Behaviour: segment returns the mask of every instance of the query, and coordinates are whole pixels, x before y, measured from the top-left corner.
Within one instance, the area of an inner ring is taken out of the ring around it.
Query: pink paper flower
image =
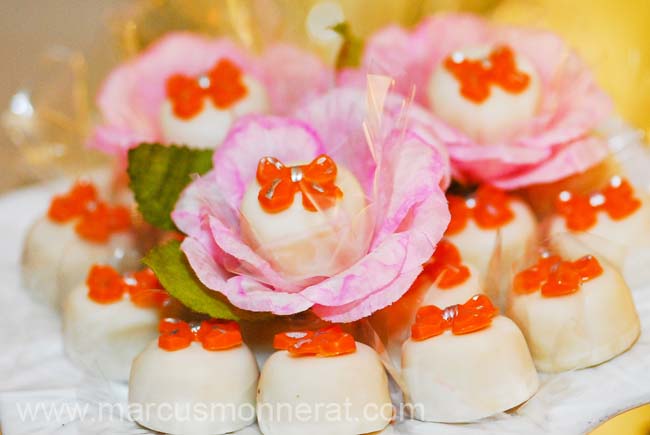
[[[256,79],[264,86],[269,99],[270,113],[283,115],[288,113],[304,100],[323,92],[332,84],[332,72],[315,56],[288,45],[278,45],[272,46],[256,58],[228,39],[214,39],[190,33],[172,33],[162,38],[142,53],[113,70],[103,84],[97,98],[102,124],[95,128],[89,142],[90,146],[118,156],[124,156],[127,150],[142,142],[163,141],[159,119],[161,107],[166,97],[166,83],[169,77],[178,73],[190,76],[197,76],[206,72],[222,59],[226,59],[234,63],[245,73]]]
[[[473,47],[492,47],[505,44],[530,61],[539,76],[541,87],[541,96],[536,115],[513,136],[493,143],[482,143],[434,116],[435,133],[448,149],[455,177],[472,182],[488,182],[504,189],[513,189],[533,184],[550,182],[585,170],[604,159],[608,153],[606,143],[592,135],[593,129],[607,118],[611,110],[610,100],[596,85],[590,72],[574,52],[556,35],[542,31],[494,25],[480,18],[470,15],[449,14],[430,17],[411,31],[392,26],[380,31],[368,40],[361,69],[342,71],[338,81],[344,84],[364,86],[367,72],[380,73],[395,77],[397,91],[407,96],[415,88],[417,102],[431,109],[426,89],[434,71],[452,52]]]
[[[236,307],[252,311],[267,311],[280,315],[289,315],[310,309],[326,320],[340,322],[354,321],[391,304],[402,296],[422,270],[421,265],[429,259],[450,220],[443,188],[449,169],[446,159],[416,116],[402,113],[401,99],[388,97],[381,118],[366,110],[366,94],[359,89],[337,89],[298,109],[294,118],[252,115],[239,120],[215,154],[213,170],[192,183],[182,195],[172,216],[175,223],[188,236],[181,246],[192,268],[206,286],[225,295]],[[325,152],[337,163],[347,168],[359,181],[374,212],[368,246],[361,258],[333,276],[315,276],[296,282],[283,275],[245,241],[240,224],[240,206],[247,186],[254,180],[258,162],[263,156],[274,156],[284,162],[308,162]],[[369,146],[366,135],[374,138]]]

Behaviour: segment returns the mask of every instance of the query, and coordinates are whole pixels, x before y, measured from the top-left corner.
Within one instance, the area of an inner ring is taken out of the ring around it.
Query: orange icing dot
[[[88,289],[88,297],[95,302],[102,304],[107,304],[116,302],[122,299],[126,289],[122,277],[115,269],[110,266],[97,265],[93,265],[90,270],[86,282]]]
[[[162,308],[170,299],[169,294],[164,290],[152,271],[148,269],[136,272],[129,277],[125,278],[116,271],[113,267],[104,265],[93,265],[89,272],[86,282],[89,291],[88,295],[90,299],[96,302],[104,304],[113,303],[122,300],[124,294],[128,292],[131,302],[135,305],[141,308]]]
[[[162,319],[159,323],[159,329],[160,335],[158,339],[158,344],[160,348],[169,351],[177,351],[189,347],[194,340],[194,335],[188,323],[179,320],[169,319]]]
[[[277,334],[274,338],[274,348],[278,350],[285,350],[294,356],[307,356],[330,357],[348,354],[356,352],[356,343],[353,336],[343,331],[340,326],[333,326],[314,331],[292,332]]]
[[[413,340],[420,341],[428,339],[443,334],[446,330],[450,330],[455,335],[462,335],[478,331],[486,328],[490,326],[492,322],[492,318],[498,314],[498,309],[494,306],[486,295],[480,294],[474,296],[463,304],[449,306],[443,310],[435,305],[421,307],[416,314],[416,320],[411,329],[411,336]]]
[[[572,262],[563,260],[557,256],[541,257],[535,265],[518,273],[515,277],[513,283],[513,290],[520,294],[528,294],[540,290],[543,297],[556,297],[571,294],[579,291],[583,283],[600,276],[603,272],[602,267],[597,259],[589,254]]]
[[[461,95],[467,99],[476,103],[481,103],[488,99],[491,92],[489,88],[493,85],[499,86],[507,92],[515,94],[523,92],[528,86],[530,82],[530,76],[524,72],[517,69],[514,53],[509,46],[499,46],[492,50],[487,59],[454,59],[453,55],[447,57],[444,62],[446,69],[459,81]]]
[[[559,214],[564,217],[567,228],[572,231],[587,231],[597,224],[597,212],[604,210],[612,220],[621,220],[635,213],[642,205],[640,200],[636,197],[632,185],[626,180],[619,177],[613,177],[608,186],[601,191],[586,195],[577,194],[565,191],[560,194],[556,201],[556,209]]]
[[[129,209],[123,206],[111,206],[99,200],[96,189],[93,184],[82,181],[77,181],[67,194],[54,196],[48,211],[48,216],[53,222],[64,223],[74,219],[79,219],[74,228],[79,236],[91,242],[106,243],[112,234],[127,230],[131,224],[131,219]]]
[[[161,308],[167,304],[170,299],[169,295],[164,289],[151,269],[144,269],[131,275],[130,283],[127,286],[131,301],[137,306],[143,308],[150,308],[154,307]]]
[[[205,98],[210,98],[216,107],[220,109],[227,109],[245,97],[248,91],[243,81],[241,69],[234,63],[227,59],[221,59],[201,78],[189,77],[182,74],[173,74],[166,82],[166,95],[171,101],[175,115],[183,119],[190,119],[199,113],[203,108]],[[207,80],[207,84],[202,86],[201,80]]]
[[[180,320],[172,319],[162,319],[159,324],[159,347],[165,350],[174,351],[186,348],[190,346],[192,342],[196,341],[201,343],[203,348],[209,351],[217,351],[230,349],[241,345],[243,342],[238,322],[213,319],[201,322],[199,328],[194,332],[188,323]]]
[[[432,257],[424,266],[423,273],[427,275],[439,288],[444,290],[451,289],[467,281],[470,276],[470,271],[462,262],[461,256],[456,246],[446,240],[441,240],[438,245]]]
[[[235,347],[240,346],[243,342],[239,325],[237,322],[211,319],[207,321],[202,322],[197,334],[197,339],[201,342],[204,349],[212,351],[229,349]]]
[[[261,208],[270,213],[282,212],[291,206],[296,193],[301,192],[303,205],[306,210],[313,212],[334,206],[337,200],[341,198],[343,193],[335,184],[337,173],[337,167],[334,161],[327,155],[320,155],[307,165],[288,167],[274,157],[264,157],[259,161],[256,174],[257,180],[261,186],[258,198]]]
[[[461,232],[466,226],[470,218],[473,218],[477,225],[483,229],[495,229],[507,224],[514,219],[515,215],[510,206],[511,197],[503,191],[492,186],[486,185],[482,185],[476,191],[473,198],[467,199],[451,194],[447,195],[451,217],[451,220],[446,232],[447,235],[452,235]]]

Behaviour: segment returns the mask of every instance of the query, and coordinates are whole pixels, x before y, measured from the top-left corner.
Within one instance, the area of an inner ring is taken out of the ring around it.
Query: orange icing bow
[[[205,98],[210,98],[216,107],[220,109],[226,109],[243,98],[247,95],[247,89],[242,80],[242,72],[238,66],[228,59],[220,59],[213,68],[199,78],[191,77],[181,74],[176,74],[167,79],[166,90],[167,96],[172,102],[174,112],[179,118],[189,119],[198,114],[203,108]]]
[[[536,265],[520,272],[514,277],[513,288],[516,293],[523,294],[532,293],[540,289],[542,296],[549,297],[563,296],[577,292],[581,287],[583,283],[600,276],[603,272],[602,267],[597,259],[591,255],[587,255],[573,262],[562,260],[558,255],[540,257]]]
[[[434,253],[430,260],[424,266],[423,273],[427,275],[439,288],[444,290],[453,288],[467,281],[470,276],[470,271],[462,262],[461,256],[455,245],[446,240],[441,240],[438,244]]]
[[[420,341],[428,339],[443,334],[446,330],[450,330],[455,335],[462,335],[478,331],[486,328],[490,326],[492,322],[492,318],[498,314],[498,309],[494,307],[487,295],[479,294],[474,296],[463,304],[453,305],[442,309],[433,305],[421,307],[417,312],[415,324],[411,327],[411,336],[413,340]]]
[[[607,187],[600,192],[596,192],[590,195],[584,195],[576,194],[566,191],[561,192],[556,202],[556,208],[559,214],[565,218],[567,229],[574,231],[585,231],[597,224],[597,213],[602,210],[608,214],[612,220],[621,220],[632,214],[641,207],[641,201],[635,195],[634,189],[628,181],[617,176],[611,179]]]
[[[210,351],[226,350],[239,346],[243,343],[240,328],[238,322],[212,319],[202,322],[198,328],[192,328],[188,323],[181,320],[171,319],[162,319],[159,324],[159,330],[160,334],[158,342],[160,348],[169,351],[176,351],[189,347],[192,342],[196,341],[201,343],[203,348]]]
[[[480,228],[487,229],[496,229],[506,224],[514,219],[514,213],[509,205],[510,198],[505,192],[492,186],[487,185],[483,185],[478,188],[473,197],[468,199],[454,195],[447,195],[451,216],[451,220],[447,229],[446,234],[451,235],[461,232],[466,226],[470,218],[473,218],[476,223]]]
[[[277,213],[285,210],[292,205],[294,196],[298,192],[302,193],[303,208],[313,212],[331,207],[344,193],[334,184],[337,176],[337,167],[334,161],[327,155],[320,155],[307,165],[288,167],[274,157],[264,157],[259,161],[256,176],[261,187],[258,197],[259,203],[264,210],[270,213]]]
[[[344,332],[340,326],[332,326],[316,331],[290,332],[277,334],[274,339],[274,348],[278,350],[285,350],[294,356],[308,356],[329,357],[353,353],[356,351],[356,343],[352,335]]]
[[[88,297],[95,302],[103,304],[109,304],[122,300],[125,293],[129,294],[131,302],[137,306],[143,308],[157,307],[161,308],[168,302],[169,296],[150,269],[145,269],[125,278],[120,275],[115,269],[110,266],[100,265],[93,265],[89,272],[86,282],[88,289]]]
[[[500,46],[492,50],[487,59],[481,59],[473,60],[465,58],[462,54],[452,54],[445,59],[444,64],[447,69],[460,83],[460,93],[467,99],[480,104],[490,97],[490,86],[495,85],[499,86],[506,91],[515,94],[523,92],[528,86],[530,81],[530,75],[517,69],[514,54],[511,48],[507,46]]]
[[[52,200],[48,212],[49,219],[55,222],[64,223],[79,217],[75,230],[79,236],[89,241],[99,243],[105,243],[113,233],[125,231],[131,226],[131,220],[129,210],[123,206],[110,206],[98,198],[97,190],[93,184],[83,181],[77,181],[67,194],[55,196]]]

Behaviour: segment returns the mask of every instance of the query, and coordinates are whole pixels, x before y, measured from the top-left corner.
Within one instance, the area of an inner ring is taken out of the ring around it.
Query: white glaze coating
[[[186,145],[193,148],[208,149],[217,148],[224,140],[231,126],[238,117],[251,113],[264,113],[268,111],[269,104],[267,92],[262,84],[257,79],[244,74],[243,81],[247,89],[247,95],[228,109],[218,109],[209,98],[205,98],[203,110],[198,114],[189,119],[181,119],[174,114],[171,102],[167,99],[161,107],[160,118],[160,124],[164,141],[169,144]]]
[[[258,391],[258,423],[264,435],[357,435],[381,430],[389,424],[392,411],[387,376],[376,352],[365,344],[357,343],[356,353],[333,357],[292,357],[285,351],[276,352],[267,361],[262,370]],[[280,404],[287,404],[290,408],[280,408]]]
[[[583,368],[599,364],[612,358],[628,349],[637,338],[640,332],[640,324],[629,288],[616,270],[602,261],[603,274],[595,279],[585,282],[577,293],[559,297],[543,297],[540,291],[528,294],[512,294],[509,303],[508,314],[520,327],[528,342],[537,367],[542,371],[555,372]]]
[[[263,210],[259,203],[258,197],[260,186],[257,180],[250,184],[244,195],[241,206],[242,231],[244,236],[257,251],[279,270],[288,276],[298,279],[314,276],[331,276],[347,267],[363,255],[367,247],[369,210],[366,206],[365,193],[353,174],[339,165],[335,184],[343,191],[343,196],[335,206],[319,212],[312,212],[305,209],[302,203],[302,193],[296,193],[292,205],[287,209],[278,213],[269,213]]]
[[[510,93],[495,85],[490,85],[490,95],[487,100],[477,103],[462,96],[460,92],[460,83],[447,69],[442,62],[434,71],[428,85],[428,97],[435,114],[445,121],[481,143],[496,143],[515,133],[535,116],[541,95],[541,84],[537,73],[531,62],[521,56],[516,55],[517,68],[530,76],[529,86],[522,93]],[[483,47],[475,47],[461,51],[466,58],[475,59],[485,58],[489,55],[491,48]]]
[[[469,219],[466,227],[459,233],[445,236],[459,249],[464,261],[476,266],[480,276],[481,282],[485,282],[493,259],[497,262],[496,268],[493,272],[498,274],[499,295],[490,295],[494,302],[500,305],[504,303],[512,272],[520,269],[528,254],[534,251],[537,243],[538,234],[536,219],[528,205],[518,199],[511,199],[510,204],[515,216],[510,222],[497,229],[481,229],[473,219]]]
[[[68,294],[63,305],[63,335],[66,354],[80,367],[103,378],[124,382],[128,381],[132,361],[158,334],[159,311],[154,308],[139,308],[132,303],[127,295],[120,301],[109,304],[99,304],[89,299],[87,285],[80,285]]]
[[[46,217],[42,217],[34,223],[25,240],[22,257],[22,272],[24,286],[39,300],[59,308],[68,292],[84,281],[92,264],[109,264],[121,272],[138,268],[140,257],[133,235],[127,232],[112,235],[106,244],[88,242],[78,236],[74,229],[75,222],[60,224],[53,222]]]
[[[402,363],[403,376],[408,387],[414,416],[417,420],[454,423],[470,422],[508,410],[528,400],[536,391],[539,385],[537,373],[522,333],[510,319],[497,315],[489,328],[465,335],[455,335],[446,330],[442,335],[421,341],[408,340],[403,346]]]
[[[255,396],[259,371],[254,356],[245,345],[222,351],[206,351],[199,342],[194,342],[187,348],[176,351],[167,351],[160,348],[155,340],[133,362],[129,384],[129,404],[134,407],[151,408],[152,412],[140,415],[135,413],[131,416],[141,425],[153,430],[174,435],[216,435],[237,431],[255,422]],[[174,409],[178,410],[178,418],[168,418]]]

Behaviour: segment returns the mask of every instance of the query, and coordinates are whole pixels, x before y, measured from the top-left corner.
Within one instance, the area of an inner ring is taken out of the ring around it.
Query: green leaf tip
[[[336,61],[336,68],[340,69],[348,67],[358,67],[361,63],[364,46],[364,41],[360,38],[355,36],[352,32],[349,23],[345,21],[332,25],[331,29],[341,36],[343,40]]]
[[[212,158],[213,150],[206,150],[194,149],[183,146],[166,146],[154,143],[144,143],[128,151],[128,172],[131,188],[140,212],[146,221],[156,227],[165,230],[175,230],[176,228],[171,218],[171,214],[182,191],[190,183],[192,174],[203,175],[212,168]]]
[[[143,263],[152,269],[163,286],[171,296],[193,311],[205,314],[217,319],[240,320],[227,303],[217,298],[217,294],[206,287],[201,283],[191,268],[180,247],[180,242],[175,239],[151,250],[143,260]]]

